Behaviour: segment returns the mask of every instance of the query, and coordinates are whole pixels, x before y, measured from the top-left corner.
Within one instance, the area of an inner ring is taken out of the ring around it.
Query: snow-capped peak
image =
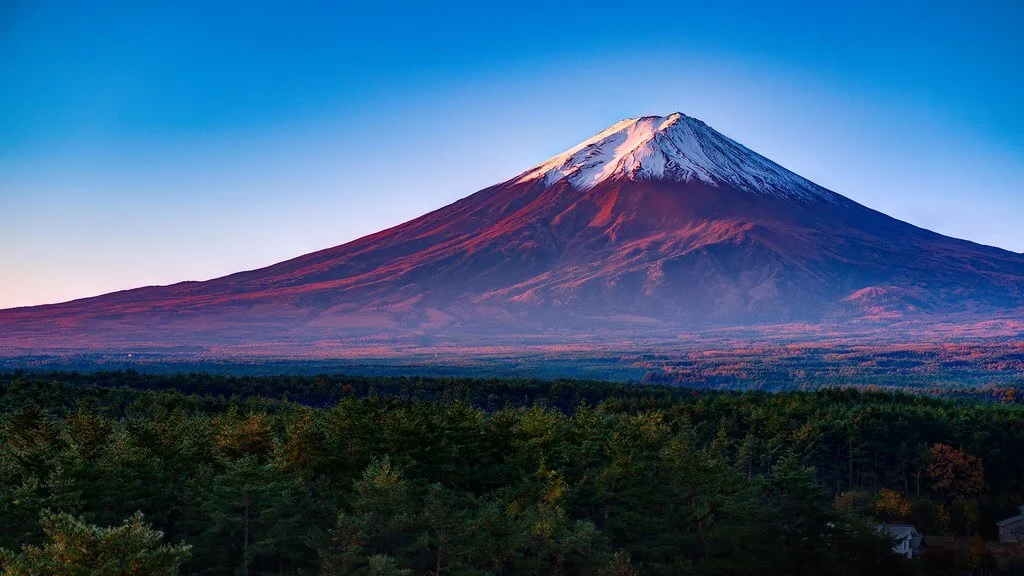
[[[712,186],[729,186],[754,193],[808,202],[823,201],[833,204],[843,204],[844,198],[813,183],[732,140],[698,120],[677,112],[666,116],[647,116],[622,120],[569,150],[523,173],[511,182],[518,183],[542,179],[547,186],[564,179],[577,189],[587,190],[607,180],[628,179],[636,181],[652,180],[686,182],[697,180]]]

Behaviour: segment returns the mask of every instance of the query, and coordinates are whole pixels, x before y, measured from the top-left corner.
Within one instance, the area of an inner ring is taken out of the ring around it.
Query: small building
[[[998,528],[1000,543],[1011,543],[1024,542],[1024,504],[1018,507],[1019,513],[1015,516],[1003,520],[996,523]]]
[[[891,535],[897,541],[893,548],[893,552],[907,557],[912,558],[917,555],[921,545],[922,540],[922,536],[912,525],[892,524],[881,524],[876,528],[877,532]]]

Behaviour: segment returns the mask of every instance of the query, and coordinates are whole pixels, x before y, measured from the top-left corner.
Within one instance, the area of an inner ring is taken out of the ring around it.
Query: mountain
[[[383,339],[431,336],[576,337],[632,331],[668,335],[717,327],[794,323],[839,326],[948,321],[1016,315],[1024,303],[1024,255],[943,236],[888,217],[811,182],[726,137],[695,118],[678,113],[623,120],[565,152],[511,179],[396,227],[338,246],[263,268],[208,281],[136,289],[60,304],[0,311],[0,345],[26,348],[156,344],[209,345],[269,342],[304,344],[321,340]]]

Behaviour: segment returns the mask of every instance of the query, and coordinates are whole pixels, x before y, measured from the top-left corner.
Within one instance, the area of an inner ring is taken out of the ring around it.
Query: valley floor
[[[726,331],[671,337],[638,334],[618,339],[595,338],[578,341],[545,336],[497,339],[336,342],[261,344],[225,346],[123,346],[112,349],[51,349],[43,352],[14,348],[0,348],[0,370],[133,370],[150,373],[203,372],[228,375],[252,375],[341,373],[368,376],[488,377],[494,375],[523,378],[575,378],[663,384],[708,389],[751,390],[788,390],[843,386],[856,386],[944,394],[999,394],[1003,388],[1024,383],[1024,324],[1011,323],[980,327],[953,326],[890,332],[885,339],[878,332],[846,333],[813,330],[807,327],[756,331]]]

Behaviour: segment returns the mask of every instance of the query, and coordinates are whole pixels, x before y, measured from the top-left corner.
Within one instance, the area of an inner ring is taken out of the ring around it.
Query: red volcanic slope
[[[264,268],[208,281],[136,289],[62,304],[0,311],[0,345],[30,349],[138,345],[247,343],[443,336],[581,335],[636,330],[667,335],[710,327],[789,322],[829,323],[859,321],[948,320],[951,316],[992,317],[1016,314],[1024,301],[1024,255],[946,237],[888,217],[816,185],[723,136],[700,121],[678,114],[624,120],[564,153],[512,179],[396,227],[345,244]]]

